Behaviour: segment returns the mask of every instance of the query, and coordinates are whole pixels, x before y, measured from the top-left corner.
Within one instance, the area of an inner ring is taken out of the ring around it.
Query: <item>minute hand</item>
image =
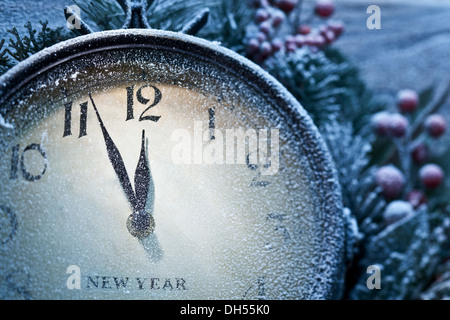
[[[122,158],[118,149],[111,138],[105,126],[104,125],[99,113],[90,93],[89,96],[96,114],[102,131],[106,146],[108,156],[110,161],[124,191],[134,212],[137,206],[137,202],[136,197],[133,191],[131,183],[129,178]]]

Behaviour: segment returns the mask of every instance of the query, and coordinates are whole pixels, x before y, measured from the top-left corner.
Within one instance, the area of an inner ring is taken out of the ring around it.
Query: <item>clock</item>
[[[253,63],[220,45],[187,34],[149,29],[130,29],[98,32],[78,37],[47,48],[18,65],[0,78],[0,224],[0,297],[16,299],[327,299],[339,297],[344,275],[345,231],[339,188],[331,159],[318,131],[302,106],[273,78]]]

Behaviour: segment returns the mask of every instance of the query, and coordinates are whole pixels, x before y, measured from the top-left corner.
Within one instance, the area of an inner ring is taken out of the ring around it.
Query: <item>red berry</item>
[[[388,165],[386,166],[380,167],[376,173],[375,180],[378,186],[381,187],[382,193],[387,199],[391,199],[395,198],[400,195],[403,190],[405,183],[405,179],[403,173],[393,165]]]
[[[297,46],[295,44],[289,43],[286,46],[286,50],[289,52],[294,52],[297,48]]]
[[[270,22],[269,21],[265,21],[260,24],[260,31],[261,31],[265,34],[267,35],[271,33],[272,29],[272,26]]]
[[[295,44],[296,40],[295,41],[295,36],[291,35],[287,35],[289,36],[286,36],[285,40],[286,44],[291,44],[289,43]]]
[[[429,156],[429,149],[427,145],[423,143],[419,143],[413,148],[412,153],[411,155],[414,162],[418,164],[422,164],[426,162],[428,160]]]
[[[419,102],[419,98],[416,92],[412,90],[406,89],[398,92],[397,97],[397,104],[399,111],[404,112],[410,112],[415,111],[417,107]]]
[[[389,127],[391,115],[389,112],[385,111],[381,111],[373,115],[371,121],[373,129],[377,134],[382,135],[388,135],[389,131]]]
[[[306,35],[310,33],[311,31],[311,27],[308,25],[300,25],[297,29],[297,31],[299,34]]]
[[[278,0],[276,3],[277,7],[286,13],[288,14],[289,13],[294,9],[297,4],[297,0]]]
[[[423,204],[427,203],[427,201],[426,197],[421,191],[417,190],[412,190],[407,196],[407,201],[412,205],[414,209],[417,209],[419,207]]]
[[[264,8],[259,8],[256,12],[255,17],[257,22],[262,22],[268,20],[270,18],[270,14],[268,10]]]
[[[266,58],[273,52],[272,49],[272,45],[267,41],[265,41],[261,44],[260,49],[260,53],[262,58]]]
[[[334,33],[330,30],[326,30],[328,31],[324,32],[323,36],[327,44],[330,44],[335,41],[336,38]]]
[[[301,47],[306,44],[306,37],[303,35],[298,34],[298,35],[295,36],[295,42],[297,46],[297,47]]]
[[[343,22],[334,20],[335,21],[329,21],[328,24],[329,29],[333,31],[335,35],[336,39],[337,38],[343,33],[344,29],[344,24]]]
[[[290,41],[286,40],[285,45],[286,43],[286,50],[289,52],[293,52],[297,49],[297,45],[296,45],[295,41]]]
[[[283,21],[284,21],[285,17],[284,13],[280,12],[281,11],[277,11],[273,14],[272,21],[272,25],[275,27],[279,26]]]
[[[247,54],[251,55],[257,52],[259,48],[260,43],[258,39],[254,38],[252,38],[248,41],[247,46]]]
[[[307,36],[305,42],[310,45],[314,47],[320,48],[324,46],[326,44],[326,40],[325,39],[322,35],[318,34],[311,34]]]
[[[395,114],[392,114],[390,119],[389,122],[389,127],[388,132],[390,136],[397,138],[403,137],[406,133],[408,129],[409,125],[409,123],[407,119],[402,115],[397,113],[393,113]]]
[[[412,205],[408,202],[401,200],[397,200],[390,202],[386,207],[384,213],[383,211],[383,216],[384,222],[388,225],[393,224],[393,223],[408,217],[412,216],[414,213],[414,209]]]
[[[265,33],[261,32],[258,32],[255,37],[256,37],[257,40],[261,43],[265,41],[266,41],[267,37]]]
[[[323,18],[326,18],[330,16],[334,13],[335,7],[334,2],[330,0],[319,0],[316,2],[315,9],[315,13],[319,16]]]
[[[442,182],[444,177],[444,173],[442,169],[438,165],[434,164],[427,164],[420,169],[419,172],[420,179],[422,183],[426,188],[433,189],[437,188]]]
[[[272,47],[274,51],[279,51],[283,48],[283,44],[284,44],[282,40],[280,38],[276,38],[272,40]]]
[[[319,34],[323,37],[326,43],[327,44],[331,44],[335,39],[336,38],[334,32],[326,25],[320,25],[318,28],[318,30]]]
[[[309,34],[305,36],[305,44],[310,46],[314,45],[315,41],[314,43],[314,36],[313,34]]]
[[[425,120],[425,128],[429,135],[435,138],[440,137],[446,130],[446,121],[444,117],[438,114],[433,114],[428,116]]]

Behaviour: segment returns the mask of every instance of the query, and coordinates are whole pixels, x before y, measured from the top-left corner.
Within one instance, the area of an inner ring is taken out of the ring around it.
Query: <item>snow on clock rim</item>
[[[165,50],[181,52],[209,62],[218,67],[224,68],[253,87],[269,100],[276,101],[275,105],[289,116],[285,119],[296,132],[302,148],[314,175],[316,187],[320,195],[322,208],[319,219],[319,228],[322,232],[321,242],[318,246],[320,251],[316,258],[316,279],[314,288],[311,288],[311,298],[316,299],[339,299],[342,292],[345,273],[345,236],[346,222],[343,212],[340,188],[332,159],[318,130],[304,108],[276,79],[256,64],[241,55],[214,42],[177,32],[149,29],[128,29],[96,32],[64,41],[44,49],[16,65],[0,78],[0,113],[4,112],[4,105],[20,89],[35,78],[49,70],[70,61],[90,54],[119,49],[160,48]]]

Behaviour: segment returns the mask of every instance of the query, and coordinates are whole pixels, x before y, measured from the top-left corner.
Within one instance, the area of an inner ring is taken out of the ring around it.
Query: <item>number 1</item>
[[[208,109],[209,117],[209,126],[210,140],[215,140],[215,108],[213,107]]]

